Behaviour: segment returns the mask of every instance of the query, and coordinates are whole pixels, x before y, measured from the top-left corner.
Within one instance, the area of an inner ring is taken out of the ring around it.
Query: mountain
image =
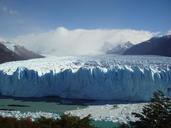
[[[15,61],[20,59],[20,57],[6,47],[4,44],[0,43],[0,63],[2,63],[10,61]]]
[[[154,37],[149,40],[136,45],[135,45],[129,49],[124,52],[125,55],[154,55],[167,56],[171,57],[171,35],[165,35],[167,36],[158,37]]]
[[[27,59],[38,58],[42,58],[43,56],[36,53],[27,49],[24,47],[19,45],[15,45],[14,48],[14,52],[23,59]]]
[[[118,46],[109,46],[108,44],[108,49],[104,52],[107,54],[122,54],[128,49],[132,47],[134,45],[130,42],[125,42],[127,43],[116,45]]]
[[[43,56],[33,52],[29,50],[28,50],[22,46],[16,45],[12,43],[8,42],[0,42],[0,63],[2,63],[12,61],[22,60],[29,59],[38,58],[42,58]]]

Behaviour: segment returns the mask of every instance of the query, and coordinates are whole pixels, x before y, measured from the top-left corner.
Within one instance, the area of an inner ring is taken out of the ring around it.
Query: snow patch
[[[61,117],[59,115],[55,113],[41,112],[42,111],[38,112],[27,112],[13,111],[6,111],[0,110],[0,116],[5,117],[14,117],[18,119],[29,118],[33,120],[33,121],[38,118],[43,117],[47,118],[51,118],[56,119]]]

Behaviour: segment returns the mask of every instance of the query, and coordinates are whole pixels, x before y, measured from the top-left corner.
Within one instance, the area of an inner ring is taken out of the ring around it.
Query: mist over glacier
[[[23,97],[33,97],[54,96],[58,96],[64,98],[84,99],[107,100],[132,101],[148,101],[152,95],[154,91],[158,89],[162,90],[167,95],[171,96],[171,58],[167,57],[151,56],[128,56],[103,55],[99,56],[79,56],[57,57],[49,57],[42,59],[36,59],[23,61],[11,62],[5,63],[0,65],[0,95]]]
[[[31,50],[40,54],[51,55],[63,56],[66,55],[91,55],[104,54],[105,52],[101,50],[103,46],[107,43],[109,43],[113,45],[114,46],[120,44],[122,44],[129,41],[132,43],[136,44],[145,41],[158,34],[157,32],[152,32],[144,30],[128,29],[101,29],[103,28],[89,29],[79,28],[73,29],[69,29],[65,27],[58,27],[55,29],[38,33],[32,33],[24,35],[21,35],[11,39],[11,41],[16,43],[17,44],[22,45]]]

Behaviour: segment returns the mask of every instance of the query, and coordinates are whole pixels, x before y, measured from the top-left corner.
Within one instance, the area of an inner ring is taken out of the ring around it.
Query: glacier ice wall
[[[167,57],[147,56],[113,56],[109,55],[107,56],[93,56],[89,57],[85,56],[77,57],[51,57],[40,59],[21,61],[5,63],[0,65],[0,94],[9,96],[26,97],[58,96],[64,98],[88,99],[111,100],[136,101],[145,101],[149,100],[155,90],[159,89],[165,92],[165,94],[171,96],[171,58]]]

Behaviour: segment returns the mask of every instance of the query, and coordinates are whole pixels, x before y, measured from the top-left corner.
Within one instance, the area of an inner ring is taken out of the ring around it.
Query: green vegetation
[[[161,91],[156,91],[158,92],[155,92],[152,98],[150,103],[143,108],[142,113],[134,113],[132,114],[140,120],[136,122],[132,122],[133,127],[138,128],[171,128],[171,99],[170,99],[164,95]]]
[[[18,120],[15,118],[9,117],[3,118],[5,117],[0,117],[0,128],[94,128],[94,127],[91,123],[90,116],[84,117],[86,118],[80,119],[79,117],[68,115],[62,115],[60,119],[49,119],[42,117],[34,121],[28,118],[26,119],[22,119]]]

